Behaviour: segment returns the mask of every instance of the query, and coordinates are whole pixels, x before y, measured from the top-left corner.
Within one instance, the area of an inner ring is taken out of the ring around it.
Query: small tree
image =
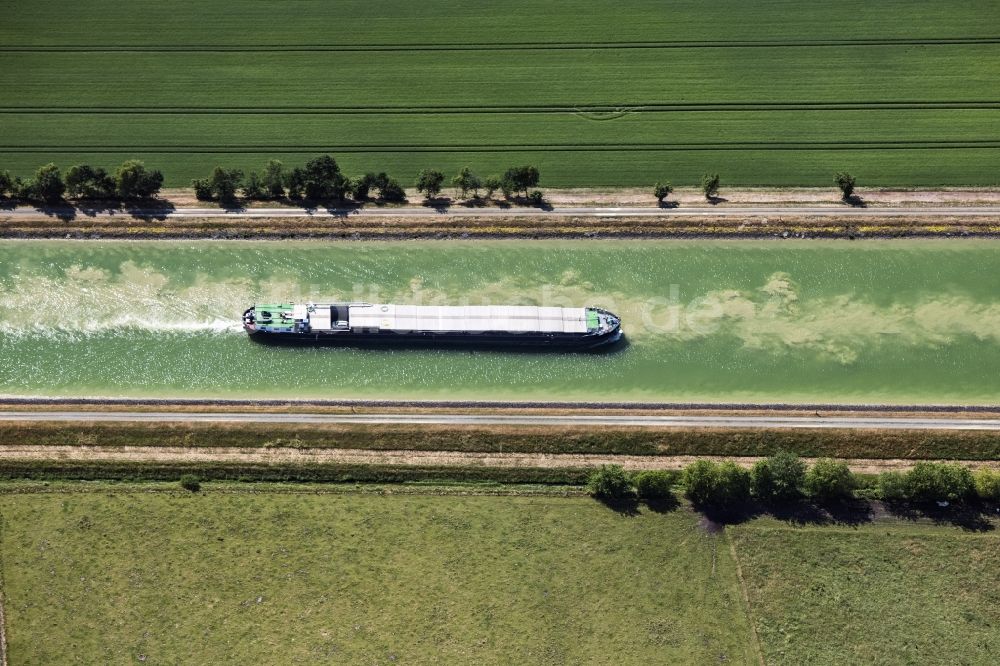
[[[841,191],[843,200],[848,200],[852,197],[855,187],[855,178],[849,173],[841,171],[835,174],[835,182]]]
[[[305,173],[303,169],[295,167],[286,176],[285,181],[287,188],[287,194],[290,199],[295,200],[299,200],[303,197],[305,182]]]
[[[482,188],[482,183],[479,177],[471,171],[470,167],[463,167],[459,173],[452,179],[452,185],[460,190],[462,198],[466,198],[470,191],[474,193],[474,197],[478,198],[480,186]]]
[[[650,500],[664,499],[670,497],[675,476],[672,472],[665,470],[646,470],[636,474],[634,480],[637,493],[640,498]]]
[[[377,188],[377,179],[376,174],[369,172],[352,181],[352,189],[354,198],[360,201],[364,201],[369,199],[372,188]]]
[[[495,193],[503,188],[503,180],[498,176],[494,175],[486,177],[483,181],[483,186],[486,191],[486,199],[492,199]]]
[[[0,171],[0,198],[4,198],[12,193],[13,179],[8,171]]]
[[[717,174],[704,174],[701,179],[701,188],[706,199],[711,200],[717,196],[720,184],[720,176]]]
[[[11,184],[11,198],[22,201],[29,200],[34,198],[33,186],[30,180],[25,180],[18,176],[15,176]]]
[[[526,198],[528,195],[528,190],[538,185],[540,178],[539,170],[535,166],[525,165],[527,166],[513,167],[507,170],[502,178],[502,186],[506,194],[509,192],[522,192]]]
[[[765,502],[777,502],[793,500],[799,497],[806,472],[804,463],[794,453],[782,451],[755,463],[750,472],[751,490],[754,497]]]
[[[845,499],[850,497],[856,485],[856,479],[845,462],[831,459],[823,459],[818,461],[805,473],[804,482],[804,488],[809,495],[820,501],[835,501]]]
[[[31,192],[34,197],[50,204],[61,201],[66,188],[59,169],[55,164],[50,163],[39,168],[36,172],[33,180],[31,184]]]
[[[434,199],[441,191],[445,176],[441,171],[424,169],[419,174],[416,183],[416,189],[420,192],[424,193],[426,199]]]
[[[218,165],[213,171],[208,180],[208,185],[213,198],[214,198],[226,206],[235,202],[237,192],[241,184],[243,176],[243,171],[236,169],[226,169]]]
[[[180,479],[180,484],[182,488],[192,492],[197,492],[201,490],[200,480],[196,475],[190,474],[183,474]]]
[[[74,165],[68,169],[65,178],[66,192],[69,197],[89,200],[98,199],[110,199],[115,197],[116,193],[115,183],[111,176],[102,168],[94,168],[88,165]]]
[[[345,198],[349,185],[348,179],[342,174],[336,161],[330,155],[324,155],[308,161],[302,173],[303,179],[302,193],[308,201],[320,201],[341,200]]]
[[[981,499],[991,501],[1000,501],[1000,472],[994,471],[984,467],[979,469],[975,474],[974,478],[976,493]]]
[[[539,207],[545,205],[544,194],[541,190],[533,190],[527,194],[527,201],[529,205]]]
[[[406,201],[406,196],[405,189],[395,179],[387,178],[385,182],[379,187],[380,199],[389,202],[402,202]]]
[[[213,196],[212,189],[208,179],[196,179],[192,181],[192,187],[194,191],[196,199],[199,201],[213,201]]]
[[[163,175],[159,170],[147,170],[142,162],[137,160],[128,160],[117,168],[114,179],[118,197],[124,200],[131,200],[151,198],[160,192],[163,181]]]
[[[593,496],[609,499],[620,499],[626,497],[632,493],[631,484],[628,476],[621,465],[603,465],[588,476],[587,489]]]
[[[272,199],[281,199],[285,194],[285,179],[283,163],[278,160],[269,160],[266,166],[261,180],[261,184],[267,196]]]
[[[251,171],[248,176],[246,182],[243,187],[243,195],[246,199],[251,201],[264,199],[267,195],[263,186],[261,177],[257,172]]]
[[[673,192],[673,186],[668,182],[664,183],[658,182],[654,185],[654,195],[657,199],[658,203],[662,204],[667,197]]]

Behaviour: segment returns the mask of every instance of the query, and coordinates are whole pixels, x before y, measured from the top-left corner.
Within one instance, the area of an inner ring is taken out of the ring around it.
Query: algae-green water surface
[[[702,241],[290,242],[179,242],[13,241],[0,243],[0,394],[42,396],[364,398],[755,402],[996,403],[1000,387],[1000,242],[956,241],[843,241],[723,242]],[[379,351],[335,348],[277,348],[251,343],[239,328],[239,314],[251,302],[275,300],[344,299],[403,303],[597,305],[621,314],[629,344],[605,354],[536,354],[430,350]]]

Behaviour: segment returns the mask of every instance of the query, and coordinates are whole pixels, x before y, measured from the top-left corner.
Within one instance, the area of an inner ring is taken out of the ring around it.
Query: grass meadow
[[[134,663],[142,655],[147,663],[499,663],[522,664],[603,663],[751,663],[753,654],[735,570],[724,541],[700,531],[692,515],[647,513],[628,519],[586,498],[332,495],[256,493],[198,494],[125,492],[5,495],[0,501],[3,516],[2,559],[11,664]]]
[[[768,664],[994,664],[1000,648],[1000,539],[995,532],[969,533],[931,525],[898,525],[890,527],[840,528],[832,527],[792,528],[767,519],[731,528],[748,590],[754,620]]]
[[[209,485],[202,493],[185,493],[172,484],[7,484],[0,496],[2,572],[10,663],[237,663],[251,659],[268,663],[328,662],[343,663],[758,663],[760,653],[769,664],[987,664],[1000,647],[998,535],[887,517],[859,526],[796,526],[767,517],[719,530],[685,507],[620,513],[586,497],[549,495],[491,496],[384,486],[379,494],[356,491],[320,492],[321,487]]]
[[[1000,8],[991,2],[846,2],[828,6],[802,0],[682,2],[580,0],[542,5],[525,1],[475,6],[454,1],[300,2],[280,9],[269,3],[180,2],[164,4],[93,0],[72,5],[43,0],[7,10],[0,28],[0,166],[24,175],[43,162],[111,164],[136,156],[164,170],[168,185],[185,185],[218,163],[253,170],[273,156],[295,164],[323,151],[335,154],[349,173],[383,168],[408,183],[425,166],[453,172],[468,164],[485,176],[520,162],[536,163],[547,186],[639,186],[664,178],[690,185],[705,171],[718,171],[727,185],[831,185],[832,172],[846,168],[868,185],[996,185],[1000,157],[1000,103],[994,82],[1000,77]]]

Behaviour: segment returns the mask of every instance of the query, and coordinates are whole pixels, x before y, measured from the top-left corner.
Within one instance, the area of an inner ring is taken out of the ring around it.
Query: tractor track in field
[[[88,44],[10,45],[0,47],[0,53],[83,53],[98,52],[181,53],[232,53],[360,52],[474,51],[518,51],[678,49],[783,48],[820,48],[843,47],[989,45],[1000,43],[1000,36],[979,37],[810,39],[772,40],[631,40],[544,42],[539,41],[503,42],[379,43],[363,44],[235,44],[225,45],[203,44]]]
[[[1000,100],[899,100],[895,101],[863,100],[818,101],[802,100],[783,102],[749,101],[717,102],[684,102],[638,101],[586,104],[566,103],[501,105],[492,104],[476,105],[451,105],[445,104],[390,106],[385,105],[351,106],[161,106],[154,107],[121,105],[117,106],[80,105],[24,106],[0,106],[0,114],[93,114],[204,115],[221,114],[274,115],[381,115],[436,114],[525,114],[614,113],[626,110],[630,113],[719,112],[750,112],[874,110],[947,110],[1000,109]]]

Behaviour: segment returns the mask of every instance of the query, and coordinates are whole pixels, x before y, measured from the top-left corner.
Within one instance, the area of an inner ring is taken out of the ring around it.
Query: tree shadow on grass
[[[933,503],[923,503],[887,501],[881,503],[887,513],[899,519],[914,521],[928,520],[935,524],[955,526],[967,531],[978,532],[988,532],[996,530],[996,520],[1000,515],[995,507],[979,503],[953,503],[943,507]]]
[[[779,520],[800,526],[811,525],[837,525],[856,526],[872,522],[874,516],[871,504],[863,500],[852,500],[821,502],[810,501],[803,499],[801,500],[763,508],[762,513],[766,513]]]
[[[642,501],[648,509],[655,513],[663,514],[672,512],[676,510],[680,507],[680,502],[674,493],[669,495],[670,496],[657,498],[648,498]]]
[[[602,496],[595,496],[594,499],[608,508],[625,517],[635,517],[640,515],[639,502],[635,496],[628,496],[619,498],[615,498]]]

